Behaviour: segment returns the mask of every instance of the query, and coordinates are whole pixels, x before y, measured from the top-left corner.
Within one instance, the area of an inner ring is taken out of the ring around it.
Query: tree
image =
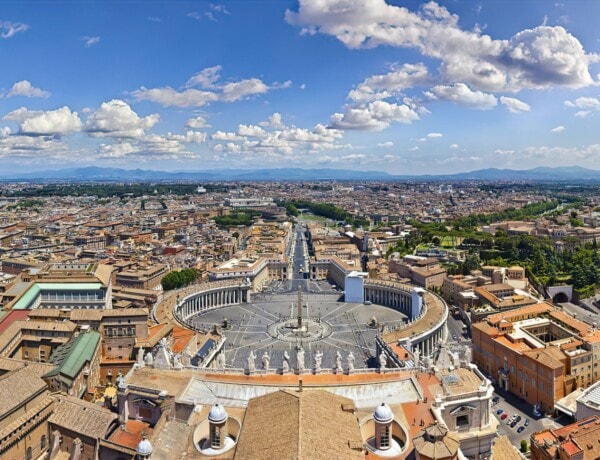
[[[528,444],[526,440],[521,440],[520,446],[521,452],[526,453],[528,450]]]
[[[192,269],[184,269],[180,271],[174,271],[169,273],[162,278],[161,284],[164,291],[180,288],[186,286],[195,282],[197,278],[197,274],[196,270]]]
[[[462,271],[463,275],[468,275],[471,271],[476,270],[480,268],[480,262],[479,258],[477,254],[471,254],[469,255],[468,255],[464,263],[463,262]]]

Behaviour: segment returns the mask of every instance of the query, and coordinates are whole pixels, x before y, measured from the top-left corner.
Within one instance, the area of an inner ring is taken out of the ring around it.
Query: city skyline
[[[593,26],[600,9],[596,2],[518,2],[518,14],[504,2],[394,2],[382,0],[305,0],[273,2],[179,2],[143,4],[135,2],[22,2],[5,4],[0,15],[0,55],[5,67],[0,82],[0,155],[5,173],[91,165],[162,170],[287,167],[356,169],[404,174],[443,174],[493,167],[519,169],[547,166],[581,165],[595,170],[600,149],[600,142],[594,128],[600,115],[600,36]]]

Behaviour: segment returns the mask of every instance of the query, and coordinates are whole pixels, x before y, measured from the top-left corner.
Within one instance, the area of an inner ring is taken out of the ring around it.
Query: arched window
[[[46,448],[47,443],[47,439],[46,435],[42,435],[40,442],[40,447],[42,451]]]
[[[30,447],[28,447],[26,451],[26,460],[32,460],[32,448]]]

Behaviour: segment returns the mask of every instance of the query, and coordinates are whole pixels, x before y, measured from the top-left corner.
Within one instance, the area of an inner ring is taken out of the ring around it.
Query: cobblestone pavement
[[[291,327],[284,331],[288,336],[285,341],[271,335],[267,331],[269,324],[281,321],[292,326],[297,325],[297,294],[263,294],[255,298],[248,304],[225,307],[203,313],[195,317],[191,320],[195,326],[204,329],[209,329],[215,324],[222,324],[226,319],[228,328],[224,331],[227,339],[224,346],[227,367],[245,368],[251,349],[257,357],[256,368],[261,369],[261,357],[266,350],[270,357],[270,367],[278,368],[282,365],[284,352],[289,352],[291,368],[296,368],[296,347],[301,344],[305,352],[305,364],[307,369],[312,367],[315,353],[322,352],[322,368],[335,368],[336,352],[340,351],[345,366],[348,353],[352,352],[356,358],[355,367],[369,367],[374,364],[376,328],[368,327],[373,316],[378,324],[390,326],[401,324],[405,321],[406,315],[387,307],[343,302],[338,300],[339,294],[334,291],[328,295],[317,293],[305,293],[302,300],[308,307],[303,309],[303,317],[311,319],[313,324],[325,322],[332,333],[324,338],[306,337],[301,340],[290,340],[288,335],[293,334]]]

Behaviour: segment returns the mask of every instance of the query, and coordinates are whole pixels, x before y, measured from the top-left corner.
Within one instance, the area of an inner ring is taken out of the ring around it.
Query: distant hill
[[[92,167],[87,167],[14,174],[0,176],[4,180],[56,180],[89,181],[171,181],[187,180],[208,181],[247,181],[308,180],[391,180],[395,177],[385,172],[326,169],[307,169],[295,168],[247,170],[237,169],[228,170],[224,169],[219,170],[171,172],[137,169],[131,170],[115,168]]]
[[[473,180],[546,181],[600,181],[600,171],[577,166],[552,168],[548,167],[541,167],[525,170],[499,169],[492,168],[447,175],[394,175],[379,171],[358,171],[338,169],[312,169],[292,168],[243,170],[243,169],[169,172],[137,169],[132,170],[116,168],[91,167],[73,168],[26,173],[16,173],[0,176],[1,180],[56,181],[222,181],[262,181],[299,180],[428,180],[451,181]]]

